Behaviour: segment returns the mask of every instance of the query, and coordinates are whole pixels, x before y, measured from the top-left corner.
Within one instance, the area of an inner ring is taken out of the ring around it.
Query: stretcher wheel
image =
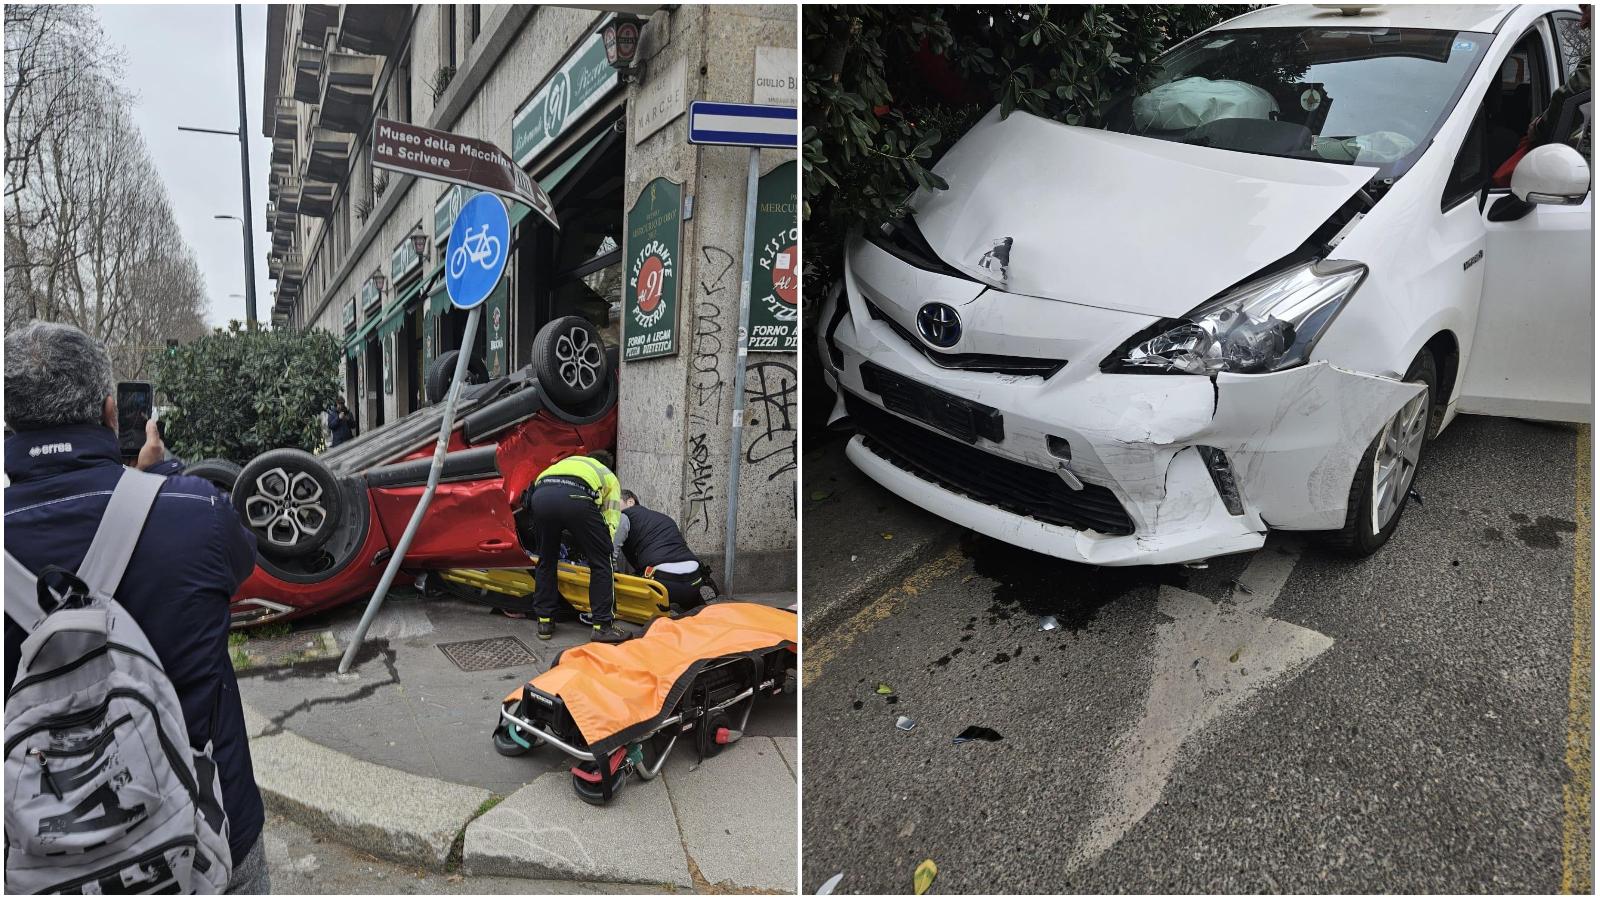
[[[502,719],[493,731],[492,740],[496,752],[503,756],[512,757],[521,756],[543,743],[543,739],[536,736],[521,734],[520,730],[513,733],[514,726]]]
[[[619,793],[626,782],[630,770],[621,763],[625,757],[625,749],[620,748],[604,761],[582,761],[570,768],[574,792],[586,803],[597,806],[604,806]],[[606,769],[612,770],[607,774]]]

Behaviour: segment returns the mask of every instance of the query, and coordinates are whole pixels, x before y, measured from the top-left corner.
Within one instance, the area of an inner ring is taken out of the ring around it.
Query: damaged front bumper
[[[824,310],[823,358],[828,380],[839,390],[835,418],[851,412],[858,432],[846,454],[866,475],[912,503],[982,534],[1055,557],[1106,566],[1181,563],[1258,549],[1268,529],[1329,530],[1343,527],[1354,474],[1382,425],[1424,387],[1395,379],[1347,371],[1322,361],[1271,374],[1202,376],[1102,373],[1097,365],[1105,353],[1084,353],[1047,378],[950,369],[918,347],[881,310],[870,316],[854,282]],[[1026,319],[1034,340],[1058,328],[1082,341],[1086,331],[1072,327],[1075,315],[1103,327],[1107,311],[989,291],[958,306],[968,328],[989,333],[1018,319],[1012,301],[1050,304]],[[951,408],[966,422],[958,397],[988,423],[985,434],[928,424]],[[1126,322],[1103,340],[1109,348],[1154,320],[1128,313]],[[908,401],[905,392],[936,391]]]

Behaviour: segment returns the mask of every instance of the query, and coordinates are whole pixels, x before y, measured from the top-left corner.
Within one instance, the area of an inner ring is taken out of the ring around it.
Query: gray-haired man
[[[233,593],[254,568],[254,538],[216,489],[202,478],[171,474],[155,501],[116,595],[150,640],[181,702],[191,743],[198,748],[212,741],[229,824],[233,867],[228,892],[258,894],[270,891],[262,842],[263,808],[253,772],[238,689],[228,652],[229,604]],[[123,469],[116,428],[118,416],[110,357],[100,343],[72,326],[33,322],[4,337],[5,425],[15,433],[5,439],[5,548],[33,573],[53,564],[74,572],[81,564]],[[163,460],[164,446],[152,421],[136,467],[162,475],[181,469],[181,461]],[[8,617],[5,626],[6,686],[13,684],[25,631]]]

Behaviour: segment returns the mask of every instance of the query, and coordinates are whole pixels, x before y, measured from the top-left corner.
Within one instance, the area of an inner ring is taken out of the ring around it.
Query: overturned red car
[[[186,467],[186,473],[205,477],[231,493],[232,504],[257,538],[257,566],[231,602],[234,627],[295,618],[371,595],[426,486],[457,351],[442,354],[428,370],[428,406],[318,455],[291,448],[269,451],[239,467],[222,460],[204,460]],[[548,323],[536,336],[531,364],[505,377],[488,379],[480,362],[474,359],[457,407],[438,489],[406,555],[404,572],[461,567],[527,566],[529,559],[518,538],[513,506],[542,469],[565,456],[615,447],[617,423],[618,369],[615,348],[607,349],[592,322],[571,315]]]

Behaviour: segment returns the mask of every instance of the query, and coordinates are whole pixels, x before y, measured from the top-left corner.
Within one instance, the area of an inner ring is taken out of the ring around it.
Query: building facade
[[[443,251],[452,219],[467,190],[372,167],[372,122],[384,117],[490,141],[506,151],[551,196],[561,229],[514,203],[507,277],[485,304],[474,349],[492,377],[527,366],[539,327],[566,314],[588,317],[615,348],[635,338],[620,360],[618,470],[625,487],[680,523],[692,547],[720,573],[729,490],[739,492],[736,581],[739,592],[794,589],[798,412],[796,352],[753,348],[745,362],[746,417],[738,485],[728,485],[746,196],[747,149],[687,144],[687,105],[694,99],[795,105],[797,13],[793,5],[646,6],[402,5],[269,6],[262,129],[273,141],[268,201],[274,327],[325,329],[346,343],[345,393],[363,431],[382,426],[426,404],[425,375],[435,358],[462,345],[467,314],[451,307],[442,285]],[[756,247],[755,310],[793,319],[798,256],[792,231],[780,229]],[[794,219],[798,183],[794,151],[761,151],[761,215]],[[615,15],[643,17],[636,66],[625,74],[608,64],[600,29]],[[663,278],[676,297],[660,296]]]

